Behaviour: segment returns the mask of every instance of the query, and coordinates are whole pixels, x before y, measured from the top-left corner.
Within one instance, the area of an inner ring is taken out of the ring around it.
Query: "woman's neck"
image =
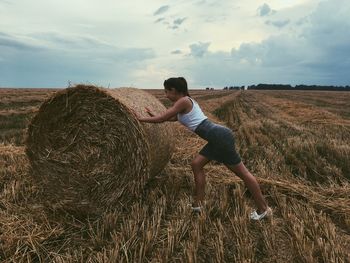
[[[177,101],[182,98],[185,97],[187,97],[187,95],[179,94],[175,99],[175,101]]]

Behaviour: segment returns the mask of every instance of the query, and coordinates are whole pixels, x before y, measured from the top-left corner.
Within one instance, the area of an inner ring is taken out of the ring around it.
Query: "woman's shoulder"
[[[194,100],[188,96],[185,96],[181,98],[177,101],[180,103],[185,104],[192,104],[192,100],[193,102]]]
[[[175,103],[182,109],[181,112],[181,113],[188,112],[192,109],[192,102],[189,98],[189,97],[186,96],[181,98]]]

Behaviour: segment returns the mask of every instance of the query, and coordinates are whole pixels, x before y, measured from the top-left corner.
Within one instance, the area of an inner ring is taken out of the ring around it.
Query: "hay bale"
[[[168,123],[156,124],[140,123],[136,118],[133,111],[142,116],[147,116],[144,107],[150,107],[156,114],[164,111],[165,107],[152,95],[142,90],[131,88],[109,89],[94,86],[78,85],[58,92],[42,104],[38,112],[29,125],[26,143],[26,152],[29,158],[32,169],[32,174],[36,180],[42,187],[45,199],[56,207],[72,211],[88,210],[93,213],[109,207],[125,204],[134,198],[138,198],[141,190],[147,180],[161,171],[165,166],[171,157],[173,148],[171,128]]]

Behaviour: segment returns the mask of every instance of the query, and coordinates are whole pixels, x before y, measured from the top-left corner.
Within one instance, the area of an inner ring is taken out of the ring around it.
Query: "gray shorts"
[[[210,160],[214,160],[224,164],[231,165],[235,165],[240,163],[241,161],[240,155],[238,153],[235,148],[235,140],[232,131],[228,128],[224,126],[216,124],[207,119],[206,119],[196,128],[195,133],[208,142],[204,147],[199,153],[204,156]]]

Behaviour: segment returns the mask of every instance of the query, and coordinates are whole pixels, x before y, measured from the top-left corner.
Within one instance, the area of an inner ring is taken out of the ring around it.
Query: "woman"
[[[146,109],[151,117],[138,117],[139,121],[151,123],[159,123],[167,121],[178,121],[192,131],[208,142],[194,159],[191,164],[194,176],[195,186],[194,201],[192,205],[193,212],[201,212],[201,205],[205,196],[205,178],[204,167],[211,159],[224,164],[229,169],[242,179],[252,195],[257,207],[250,215],[251,220],[259,220],[272,215],[272,210],[268,206],[262,194],[258,183],[254,176],[250,173],[242,162],[240,157],[235,148],[235,143],[232,131],[228,128],[214,123],[209,120],[202,111],[198,103],[189,96],[187,84],[186,80],[181,77],[176,78],[170,78],[164,82],[165,93],[167,98],[174,102],[173,106],[169,108],[164,112],[156,116],[152,114],[150,110]]]

